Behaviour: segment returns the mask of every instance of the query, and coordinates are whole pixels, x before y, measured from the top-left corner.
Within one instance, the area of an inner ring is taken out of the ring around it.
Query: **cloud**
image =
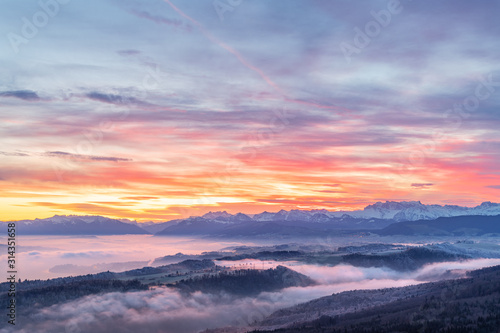
[[[48,151],[50,152],[46,152],[42,155],[49,157],[67,158],[84,160],[103,161],[124,162],[126,162],[132,161],[132,159],[113,157],[96,156],[88,155],[74,154],[66,152],[56,151]]]
[[[146,19],[154,22],[158,24],[161,24],[175,27],[189,32],[192,31],[192,26],[181,21],[182,20],[166,18],[159,15],[154,15],[149,13],[145,11],[135,10],[135,9],[130,11],[132,14],[138,17]]]
[[[430,187],[434,185],[433,183],[412,183],[411,186],[417,188],[426,188]]]
[[[110,104],[121,105],[135,104],[142,105],[147,105],[148,103],[141,101],[140,101],[133,97],[126,97],[119,95],[111,94],[107,94],[96,92],[91,92],[85,95],[87,97],[93,100],[102,102]]]
[[[15,91],[8,91],[0,92],[0,97],[13,97],[24,100],[29,101],[35,101],[40,99],[37,93],[33,91],[29,90],[19,90]]]
[[[488,187],[486,188],[500,189],[500,185],[490,185],[485,187]]]
[[[165,222],[165,220],[169,220],[182,217],[175,208],[171,208],[165,209],[165,207],[160,205],[159,208],[142,209],[139,211],[131,211],[129,208],[130,204],[126,203],[124,204],[118,201],[117,202],[99,203],[56,203],[52,202],[29,202],[28,205],[31,206],[48,207],[55,212],[59,211],[74,212],[81,214],[92,214],[114,218],[118,217],[123,218],[134,218],[140,220],[140,219],[148,221],[155,220]]]
[[[416,279],[422,281],[433,281],[441,279],[449,274],[450,271],[455,271],[455,274],[461,274],[463,277],[467,271],[498,265],[500,264],[500,259],[480,259],[451,262],[438,263],[430,264],[426,265],[420,269],[414,274]]]
[[[160,199],[160,197],[156,196],[130,196],[128,197],[122,197],[119,199],[124,200],[136,200],[140,201],[147,200],[151,200]]]
[[[100,258],[107,257],[111,256],[111,255],[105,252],[101,251],[90,251],[86,252],[71,252],[63,253],[60,258]]]
[[[9,156],[16,156],[23,157],[30,156],[29,154],[18,152],[6,152],[0,151],[0,155]]]
[[[129,49],[125,50],[121,50],[117,51],[118,54],[124,56],[128,56],[137,55],[141,53],[141,51],[133,49]]]
[[[46,66],[33,66],[6,53],[4,70],[7,87],[0,89],[0,118],[5,150],[69,151],[66,142],[78,142],[86,131],[106,131],[101,147],[134,159],[134,171],[126,164],[96,163],[89,169],[59,155],[60,159],[31,159],[20,165],[14,158],[3,158],[1,176],[8,180],[3,206],[23,192],[74,194],[76,182],[99,191],[114,185],[118,197],[128,196],[132,187],[141,187],[143,196],[165,197],[159,187],[204,201],[207,193],[221,192],[225,198],[217,201],[221,209],[231,208],[230,201],[238,199],[249,203],[238,206],[248,212],[264,206],[255,200],[291,199],[276,209],[309,204],[307,208],[350,209],[359,207],[358,203],[389,199],[422,200],[430,203],[494,201],[500,178],[499,145],[486,143],[497,136],[499,124],[498,63],[491,55],[500,50],[499,23],[495,16],[500,3],[487,7],[464,1],[425,2],[402,2],[403,9],[347,63],[338,44],[354,42],[356,26],[363,30],[368,22],[375,20],[371,14],[388,8],[382,0],[361,5],[353,2],[297,1],[292,7],[278,2],[251,1],[226,11],[222,23],[210,2],[192,2],[160,2],[114,1],[70,9],[95,23],[95,29],[86,29],[87,20],[54,22],[57,30],[69,33],[40,43],[40,53],[52,61]],[[455,109],[476,93],[479,82],[491,80],[491,90],[479,87],[482,94],[477,110],[471,112]],[[331,182],[347,184],[341,192],[312,192]],[[59,163],[64,171],[65,184],[50,182],[57,178],[50,163]],[[44,99],[44,103],[30,103],[43,91],[51,96],[73,97]],[[138,206],[122,210],[120,217],[135,216],[141,211]],[[24,15],[18,2],[10,2],[16,18]],[[80,202],[88,202],[95,191],[81,192]],[[25,210],[26,218],[49,213]],[[160,200],[141,203],[160,209]],[[10,88],[28,82],[30,90]],[[290,112],[292,117],[277,116],[276,110]],[[112,122],[112,128],[99,125]],[[450,13],[444,19],[439,13]]]
[[[23,321],[24,325],[15,332],[58,332],[71,331],[71,327],[77,332],[109,332],[119,326],[124,333],[140,332],[193,333],[205,329],[228,325],[248,324],[248,313],[262,312],[260,319],[265,315],[270,314],[274,307],[269,307],[266,301],[255,301],[250,298],[237,299],[227,295],[211,295],[196,293],[189,297],[184,297],[175,291],[165,288],[157,288],[156,290],[143,292],[112,293],[96,296],[88,296],[78,300],[43,309],[36,314],[37,320],[32,322]]]

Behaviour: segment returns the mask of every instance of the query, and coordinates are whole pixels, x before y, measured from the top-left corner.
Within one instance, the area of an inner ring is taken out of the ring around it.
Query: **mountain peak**
[[[381,202],[376,202],[375,204],[369,205],[364,208],[364,210],[377,209],[382,209],[397,210],[401,209],[418,207],[425,206],[419,201],[403,201],[399,202],[393,201],[386,201],[385,203]]]
[[[203,215],[202,217],[206,219],[210,219],[225,218],[229,218],[233,216],[225,211],[221,211],[211,212],[210,210],[210,212]]]
[[[482,203],[477,207],[485,208],[494,207],[495,207],[499,205],[498,203],[492,203],[491,201],[487,201]]]

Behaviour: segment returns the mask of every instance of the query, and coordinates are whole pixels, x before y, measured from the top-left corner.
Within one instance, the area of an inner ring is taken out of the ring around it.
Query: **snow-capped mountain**
[[[245,214],[242,213],[238,213],[235,215],[230,214],[225,211],[220,211],[216,212],[211,212],[204,214],[201,218],[214,222],[223,224],[239,222],[249,221],[253,220],[250,217]],[[188,220],[195,218],[196,218],[200,219],[197,217],[190,217]]]
[[[16,231],[20,234],[43,235],[110,235],[133,234],[147,234],[147,231],[135,225],[100,216],[56,215],[50,218],[40,219],[16,221]]]
[[[52,217],[44,219],[39,219],[37,218],[33,221],[41,221],[50,222],[54,224],[68,224],[87,223],[100,223],[108,221],[112,219],[101,216],[95,215],[80,216],[76,215],[55,215]],[[113,221],[119,221],[125,223],[131,223],[127,222],[118,220]]]
[[[437,205],[425,205],[418,201],[404,202],[392,202],[388,201],[384,203],[380,202],[367,206],[362,210],[353,211],[301,210],[281,210],[277,212],[264,212],[250,216],[240,213],[233,215],[226,212],[211,212],[199,217],[192,217],[175,221],[175,224],[169,226],[155,234],[160,235],[194,235],[198,234],[226,237],[256,235],[291,235],[296,236],[317,235],[327,233],[335,233],[335,230],[379,230],[399,222],[423,220],[434,220],[443,217],[447,218],[460,216],[483,215],[500,215],[500,204],[487,202],[472,208],[448,205],[443,206]]]
[[[478,206],[469,208],[455,205],[427,205],[423,204],[419,201],[399,202],[386,201],[385,203],[380,202],[367,206],[361,211],[344,212],[352,217],[361,218],[369,218],[392,219],[399,222],[404,221],[429,220],[441,217],[449,217],[467,215],[500,215],[500,204],[488,202],[485,202]]]
[[[238,220],[242,221],[241,216],[246,216],[244,220],[251,220],[261,222],[282,221],[327,222],[332,220],[363,219],[376,219],[393,220],[397,222],[405,221],[428,220],[435,219],[441,217],[449,217],[467,215],[500,215],[500,204],[497,203],[485,202],[475,207],[466,207],[454,205],[426,205],[418,201],[401,202],[387,201],[366,206],[363,210],[347,211],[307,210],[281,210],[275,213],[266,211],[250,217],[239,212],[236,216],[240,216]],[[222,222],[235,222],[235,216],[223,211],[225,212],[211,212],[202,216],[204,219]]]
[[[146,233],[163,234],[203,234],[248,235],[273,231],[277,234],[284,231],[300,235],[312,231],[316,233],[335,230],[372,230],[381,229],[397,222],[424,220],[433,220],[444,217],[473,216],[471,215],[489,216],[500,215],[500,203],[485,202],[475,207],[465,207],[453,205],[425,205],[418,201],[402,202],[387,201],[366,206],[363,210],[349,211],[305,210],[281,210],[277,212],[264,212],[250,216],[242,213],[232,214],[225,211],[219,212],[210,212],[202,216],[192,217],[159,223],[141,225],[134,221],[125,220],[121,221],[100,216],[94,216],[56,215],[51,218],[17,221],[17,228],[21,234],[81,235],[142,234]]]
[[[255,214],[253,217],[253,220],[256,221],[272,221],[276,213],[272,213],[265,211],[259,214]]]
[[[234,216],[230,214],[225,211],[211,212],[211,211],[202,216],[203,218],[213,220],[222,220],[233,217]]]

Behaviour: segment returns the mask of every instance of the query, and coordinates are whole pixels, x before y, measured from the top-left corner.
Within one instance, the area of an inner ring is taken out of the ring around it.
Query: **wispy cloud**
[[[8,152],[0,151],[0,155],[9,156],[16,156],[23,157],[30,156],[29,154],[21,152]]]
[[[412,183],[411,186],[417,188],[428,188],[434,185],[433,183]]]
[[[111,104],[121,105],[136,104],[143,105],[148,104],[148,103],[141,101],[140,101],[133,97],[127,97],[119,95],[111,94],[106,94],[98,92],[91,92],[85,95],[87,97],[93,100]]]
[[[29,101],[36,101],[40,99],[40,98],[36,92],[29,90],[18,90],[14,91],[6,91],[0,92],[0,97],[14,97],[22,100]]]
[[[123,197],[119,199],[126,200],[136,200],[140,201],[145,200],[151,200],[160,199],[160,197],[152,196],[131,196],[127,197]]]
[[[192,26],[183,22],[183,21],[176,19],[167,18],[160,15],[151,14],[146,11],[142,10],[135,10],[135,9],[130,11],[132,14],[137,16],[138,17],[146,19],[154,22],[158,24],[161,24],[175,27],[189,32],[192,31]]]
[[[142,54],[141,53],[139,50],[132,49],[128,49],[126,50],[121,50],[117,51],[118,54],[124,56],[130,56]]]
[[[67,153],[69,152],[55,151],[48,151],[50,152],[46,152],[42,155],[49,157],[67,158],[72,159],[86,160],[101,161],[126,162],[132,161],[132,159],[114,157],[98,156],[86,155]]]

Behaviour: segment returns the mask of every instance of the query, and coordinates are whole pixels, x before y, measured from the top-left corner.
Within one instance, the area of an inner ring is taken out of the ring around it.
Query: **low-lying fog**
[[[197,332],[204,329],[231,325],[245,326],[259,320],[278,309],[346,290],[396,287],[436,280],[445,277],[460,277],[467,270],[500,264],[500,259],[477,259],[467,261],[430,264],[412,272],[399,272],[386,268],[362,268],[345,265],[331,267],[301,264],[296,262],[278,263],[271,261],[247,260],[216,263],[241,267],[267,268],[282,264],[316,280],[320,284],[309,287],[291,287],[278,292],[264,292],[255,297],[236,297],[225,294],[211,295],[198,292],[189,297],[184,297],[175,291],[167,288],[157,288],[149,291],[93,295],[63,304],[51,306],[33,314],[28,318],[19,318],[15,332],[65,332],[69,333],[86,332],[109,332],[120,326],[120,332]],[[194,254],[242,244],[237,242],[220,242],[182,238],[165,238],[146,236],[60,237],[33,236],[20,238],[18,257],[20,277],[29,279],[54,277],[59,275],[48,270],[57,265],[73,265],[83,267],[104,263],[132,261],[139,267],[157,257],[180,252]],[[3,327],[0,332],[12,332],[7,328]]]
[[[18,276],[22,279],[41,279],[97,273],[108,270],[118,272],[143,267],[151,264],[154,259],[168,255],[173,255],[180,252],[187,254],[199,254],[203,252],[220,250],[227,247],[244,245],[255,246],[272,245],[295,242],[303,242],[303,240],[288,241],[263,239],[239,241],[229,240],[225,241],[184,237],[156,237],[149,235],[121,235],[117,236],[17,236],[16,259],[18,271]],[[316,242],[308,238],[307,243],[316,245],[337,247],[347,245],[354,241],[358,244],[384,241],[389,242],[397,242],[397,240],[389,239],[367,239],[329,238],[318,238]],[[4,250],[0,256],[0,260],[6,261],[7,254]],[[6,237],[0,237],[0,244],[7,244]],[[264,264],[264,268],[275,266]],[[262,268],[262,262],[260,266],[255,268]]]
[[[450,270],[454,270],[457,276],[463,274],[465,270],[500,264],[500,259],[478,259],[460,262],[450,262],[428,265],[414,272],[402,273],[380,268],[361,268],[345,265],[330,267],[322,267],[311,265],[295,265],[290,267],[317,280],[319,285],[304,288],[298,287],[287,288],[279,292],[264,292],[255,297],[237,297],[224,294],[214,295],[197,292],[189,297],[183,297],[177,292],[168,288],[158,288],[149,291],[122,293],[115,292],[102,295],[93,295],[63,304],[55,305],[33,314],[31,318],[20,319],[16,332],[66,332],[71,333],[84,332],[105,333],[119,327],[121,332],[151,332],[182,333],[197,332],[204,329],[233,325],[238,326],[246,326],[259,320],[276,310],[320,297],[347,290],[362,289],[373,289],[403,286],[425,282],[425,276],[433,279]],[[6,327],[1,332],[10,332]]]
[[[105,271],[121,271],[144,267],[156,258],[167,255],[173,255],[180,252],[187,254],[199,254],[205,251],[213,251],[229,246],[243,245],[243,243],[231,241],[226,242],[198,239],[194,240],[187,237],[154,237],[150,235],[124,235],[119,236],[91,236],[87,237],[77,236],[17,236],[16,260],[18,268],[18,275],[22,280],[43,279],[100,272]],[[6,261],[7,251],[3,251],[0,260]],[[0,239],[0,244],[6,244],[8,240],[4,237]],[[257,244],[247,242],[246,245],[253,245]]]

